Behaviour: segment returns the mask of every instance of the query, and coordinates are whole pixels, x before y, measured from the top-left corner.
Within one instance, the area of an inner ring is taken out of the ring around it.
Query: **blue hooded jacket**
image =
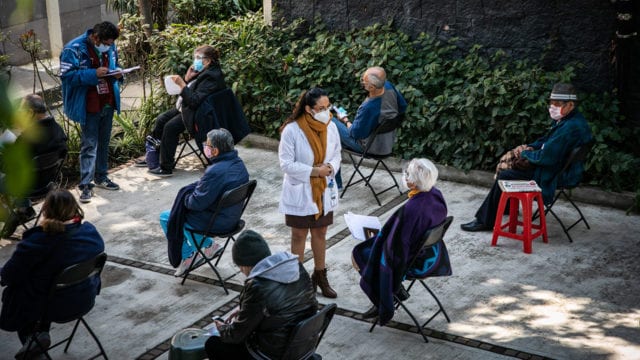
[[[96,69],[91,67],[91,58],[89,54],[89,46],[93,46],[88,36],[93,33],[92,28],[65,45],[60,56],[60,76],[62,80],[62,90],[64,109],[65,115],[74,121],[84,125],[86,120],[86,99],[87,89],[91,86],[97,86],[98,82],[98,78],[96,74]],[[106,79],[112,83],[116,108],[115,108],[118,113],[120,112],[120,92],[119,88],[120,80],[110,77],[106,77]],[[118,66],[118,59],[117,50],[114,42],[108,51],[109,61],[108,66],[109,70],[115,70]]]

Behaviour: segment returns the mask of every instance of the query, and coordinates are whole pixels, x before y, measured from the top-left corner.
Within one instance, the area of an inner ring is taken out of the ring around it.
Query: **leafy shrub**
[[[456,39],[444,43],[426,34],[413,39],[387,25],[379,24],[342,33],[327,32],[320,23],[309,26],[300,21],[274,28],[264,25],[262,18],[254,13],[242,18],[218,23],[192,26],[174,24],[152,41],[154,47],[152,61],[157,74],[184,73],[191,62],[193,48],[202,44],[210,44],[221,49],[223,69],[228,83],[238,95],[254,131],[277,138],[277,129],[290,112],[300,93],[314,85],[327,89],[332,102],[345,107],[352,118],[365,96],[358,81],[362,72],[369,66],[379,65],[387,69],[389,78],[403,94],[409,103],[407,117],[398,134],[397,153],[403,157],[428,156],[439,163],[451,165],[464,170],[475,169],[492,170],[501,154],[516,145],[531,141],[546,132],[550,124],[547,112],[547,97],[553,84],[560,81],[567,82],[574,78],[577,64],[570,64],[559,71],[546,71],[538,64],[528,61],[515,61],[502,52],[489,53],[478,45],[465,53],[456,46]],[[580,94],[582,110],[589,121],[598,142],[587,166],[588,181],[592,184],[615,190],[636,190],[640,185],[638,153],[629,146],[640,133],[623,129],[615,96],[608,94]]]

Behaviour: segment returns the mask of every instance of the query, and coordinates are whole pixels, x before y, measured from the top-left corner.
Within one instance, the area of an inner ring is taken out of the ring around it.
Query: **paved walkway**
[[[410,319],[400,310],[392,323],[369,333],[370,322],[362,320],[361,315],[370,305],[359,289],[357,273],[351,268],[350,251],[357,242],[350,236],[342,215],[347,211],[378,216],[384,221],[407,197],[390,191],[382,196],[383,206],[378,206],[367,188],[357,187],[345,195],[329,232],[327,256],[330,280],[340,296],[334,301],[318,296],[321,303],[337,302],[339,309],[318,350],[326,359],[359,359],[382,358],[413,359],[495,359],[507,357],[530,359],[640,359],[640,263],[639,216],[600,205],[580,204],[593,229],[587,230],[582,224],[571,231],[575,242],[569,244],[556,221],[549,218],[549,244],[535,241],[532,255],[523,254],[521,242],[500,239],[498,247],[490,247],[491,233],[463,233],[458,225],[471,219],[487,191],[486,187],[464,184],[478,174],[454,174],[443,168],[443,177],[462,182],[438,181],[455,221],[445,237],[450,254],[454,273],[449,277],[429,279],[429,284],[442,301],[451,319],[450,324],[440,315],[427,327],[430,343],[424,343],[412,328]],[[235,304],[244,278],[231,263],[230,253],[225,254],[219,266],[231,291],[228,296],[213,280],[212,271],[202,268],[182,286],[168,263],[165,240],[158,222],[159,211],[169,208],[179,188],[198,179],[203,171],[196,158],[188,158],[180,162],[174,177],[160,179],[150,176],[142,169],[126,165],[114,170],[111,176],[123,188],[115,193],[98,189],[96,199],[83,207],[88,220],[95,224],[104,237],[109,258],[103,277],[103,289],[92,312],[87,317],[112,359],[168,358],[169,340],[178,330],[189,327],[207,327],[212,316],[227,313]],[[252,135],[239,146],[239,151],[258,186],[245,215],[246,226],[263,234],[274,251],[289,249],[289,231],[277,210],[282,178],[273,141]],[[58,349],[53,355],[63,359],[82,359],[92,354],[95,346],[82,329],[67,354]],[[427,293],[416,288],[407,304],[423,320],[436,309]],[[14,334],[0,331],[0,359],[11,358],[20,346]],[[2,239],[0,243],[0,265],[10,257],[16,242]],[[563,219],[574,215],[565,202],[554,207]],[[54,339],[70,330],[70,324],[55,325],[52,331]],[[381,186],[389,183],[389,179],[378,177],[374,184]],[[351,174],[352,166],[343,163],[345,177]],[[308,257],[304,265],[310,270],[313,262]],[[137,90],[128,86],[133,95]]]

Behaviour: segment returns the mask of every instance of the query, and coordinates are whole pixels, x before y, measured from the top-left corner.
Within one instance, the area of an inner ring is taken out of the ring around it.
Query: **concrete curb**
[[[582,186],[572,191],[572,198],[576,201],[584,203],[620,209],[625,211],[631,208],[634,203],[635,194],[629,192],[621,193],[605,191],[598,188],[587,186]],[[463,171],[450,166],[441,165],[437,165],[439,172],[439,178],[443,180],[478,186],[491,187],[493,183],[493,173],[484,171],[472,170],[468,172]],[[278,151],[278,140],[264,136],[255,134],[250,134],[240,143],[244,146],[274,151]],[[386,163],[392,171],[396,171],[400,172],[402,168],[402,159],[396,158],[390,158]],[[373,163],[365,161],[366,166],[373,166]],[[348,158],[343,153],[343,161],[348,161]]]

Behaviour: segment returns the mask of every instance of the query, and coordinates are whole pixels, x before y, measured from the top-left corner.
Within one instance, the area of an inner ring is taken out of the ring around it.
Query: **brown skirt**
[[[301,229],[317,228],[321,227],[325,227],[333,223],[333,212],[329,212],[329,213],[321,217],[316,220],[315,215],[299,216],[293,215],[289,215],[285,214],[285,224],[290,227]]]

